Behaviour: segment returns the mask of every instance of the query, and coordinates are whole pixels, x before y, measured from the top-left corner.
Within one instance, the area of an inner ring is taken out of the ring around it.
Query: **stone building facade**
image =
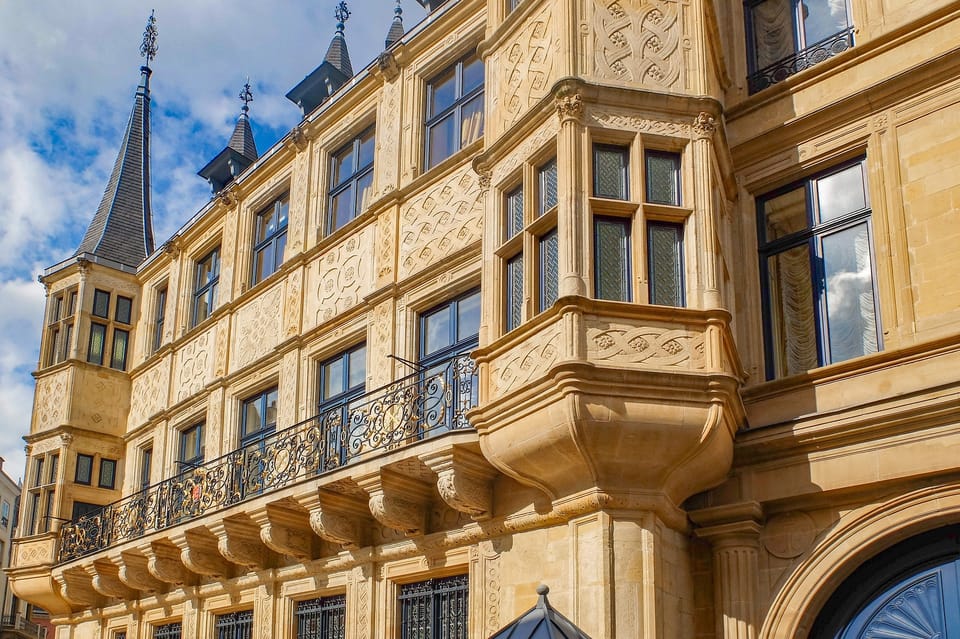
[[[28,449],[29,460],[10,581],[17,596],[49,612],[60,638],[278,637],[490,637],[535,603],[537,584],[549,584],[552,605],[591,637],[781,638],[786,637],[960,636],[957,526],[960,521],[960,277],[960,4],[954,1],[835,0],[452,0],[430,3],[430,20],[393,40],[378,60],[355,75],[336,35],[324,64],[290,94],[304,110],[304,120],[261,156],[239,143],[204,170],[218,194],[156,251],[149,228],[149,72],[147,68],[112,185],[77,255],[45,272],[48,306]]]

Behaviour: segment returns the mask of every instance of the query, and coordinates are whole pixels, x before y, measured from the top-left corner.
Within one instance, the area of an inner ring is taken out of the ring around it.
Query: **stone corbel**
[[[188,530],[170,538],[180,549],[181,560],[188,570],[198,575],[219,578],[227,578],[231,576],[231,565],[218,553],[218,540],[210,531],[203,528]]]
[[[348,549],[356,549],[365,545],[365,531],[369,526],[369,510],[363,501],[351,496],[329,491],[320,490],[310,505],[300,502],[310,510],[310,526],[316,534],[327,541],[338,544]]]
[[[437,485],[440,495],[448,505],[458,511],[469,515],[476,520],[490,519],[492,512],[493,480],[497,472],[480,453],[463,447],[455,447],[452,449],[420,456],[420,460],[437,475]]]
[[[297,504],[269,504],[265,510],[250,515],[260,528],[260,538],[267,547],[276,552],[293,557],[302,561],[311,560],[314,554],[314,536],[310,526],[308,513]]]
[[[217,547],[221,555],[228,561],[237,565],[256,570],[267,567],[273,563],[272,551],[265,546],[260,537],[260,527],[248,517],[241,516],[221,520],[211,525],[211,531],[217,536]]]
[[[118,577],[122,583],[135,590],[146,592],[156,592],[164,589],[164,583],[152,576],[148,569],[148,561],[145,556],[129,552],[123,552],[120,556]]]
[[[91,577],[81,568],[70,568],[55,578],[61,584],[61,595],[67,602],[75,606],[86,608],[99,607],[102,603],[102,598],[93,587]]]
[[[157,579],[163,582],[178,585],[190,585],[196,581],[195,575],[188,570],[182,562],[180,549],[169,541],[155,541],[150,544],[147,566],[149,573]]]
[[[392,82],[400,75],[400,66],[396,56],[393,51],[384,51],[377,57],[377,70],[387,82]]]
[[[119,579],[119,567],[111,561],[106,559],[95,560],[92,566],[92,585],[93,589],[102,594],[109,597],[114,597],[127,600],[135,599],[138,595],[137,591],[129,587]]]
[[[303,127],[304,126],[298,124],[291,129],[289,138],[287,138],[285,142],[288,147],[293,149],[297,152],[305,151],[308,146],[309,140]]]
[[[177,259],[181,249],[176,237],[165,242],[161,247],[161,249],[165,255],[172,259]]]
[[[222,204],[227,208],[231,208],[236,205],[239,199],[238,194],[239,189],[237,187],[235,183],[233,183],[223,188],[217,193],[217,197]]]
[[[411,537],[425,534],[429,499],[431,495],[430,487],[422,482],[389,470],[382,469],[376,473],[358,479],[357,483],[369,494],[368,504],[373,517],[382,524],[399,531]]]

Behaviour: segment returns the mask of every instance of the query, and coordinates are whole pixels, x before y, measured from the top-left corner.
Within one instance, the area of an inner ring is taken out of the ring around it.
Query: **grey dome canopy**
[[[590,637],[552,607],[547,600],[549,589],[545,584],[537,587],[539,598],[535,606],[493,635],[490,639],[590,639]]]

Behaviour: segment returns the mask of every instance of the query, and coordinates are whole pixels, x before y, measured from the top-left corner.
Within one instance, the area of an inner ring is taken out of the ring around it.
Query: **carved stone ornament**
[[[260,526],[260,538],[267,547],[276,552],[304,561],[312,558],[313,533],[310,526],[307,512],[289,507],[271,505],[264,514],[254,518]]]
[[[180,253],[180,247],[178,243],[174,240],[169,240],[162,245],[161,250],[168,256],[172,259],[176,259]]]
[[[312,511],[310,515],[310,524],[315,533],[325,540],[338,544],[349,549],[355,549],[360,547],[361,531],[360,522],[358,518],[351,517],[344,514],[320,508]]]
[[[388,471],[382,471],[375,475],[359,479],[358,483],[369,495],[368,505],[374,518],[384,525],[412,537],[424,534],[427,520],[427,504],[431,490],[420,481]]]
[[[182,539],[178,540],[181,546],[181,558],[184,564],[190,571],[202,576],[209,576],[219,578],[228,578],[231,574],[230,564],[218,553],[217,540],[208,530],[204,533],[195,531],[186,531]]]
[[[289,141],[297,151],[302,151],[306,149],[308,145],[308,140],[302,127],[298,125],[291,128]]]
[[[238,200],[235,185],[230,185],[219,191],[217,194],[218,199],[225,207],[230,208],[237,204]]]
[[[395,55],[390,51],[384,51],[378,56],[377,60],[378,68],[388,82],[391,82],[397,78],[400,72],[400,68]]]
[[[77,568],[64,571],[61,577],[61,593],[64,599],[71,604],[82,607],[94,607],[98,605],[100,598],[97,592],[93,588],[90,576],[81,569]]]
[[[133,599],[137,597],[137,593],[120,580],[119,575],[119,568],[108,560],[100,560],[93,563],[93,572],[92,585],[95,590],[103,595],[125,599]]]
[[[497,472],[478,453],[462,448],[456,448],[451,451],[421,457],[421,460],[437,474],[437,486],[440,496],[449,506],[478,520],[488,519],[492,513],[492,482]]]
[[[260,529],[256,524],[249,520],[226,519],[214,524],[213,531],[217,538],[217,548],[222,556],[231,563],[256,570],[266,567],[270,562],[271,553],[262,542],[259,535]]]
[[[125,552],[121,555],[121,559],[118,576],[121,581],[132,589],[147,592],[154,592],[164,589],[164,584],[152,576],[148,570],[148,562],[147,558],[143,556]]]
[[[582,120],[584,112],[584,107],[582,97],[578,92],[573,94],[558,96],[556,100],[556,109],[561,122]]]
[[[700,112],[694,120],[693,129],[698,138],[711,138],[717,129],[717,123],[715,118],[706,112]]]
[[[491,178],[491,171],[478,171],[478,183],[480,187],[481,191],[485,192],[489,190],[492,181]]]
[[[152,542],[151,547],[151,553],[148,559],[147,567],[150,574],[162,582],[179,585],[191,584],[195,579],[182,563],[179,548],[168,542]]]

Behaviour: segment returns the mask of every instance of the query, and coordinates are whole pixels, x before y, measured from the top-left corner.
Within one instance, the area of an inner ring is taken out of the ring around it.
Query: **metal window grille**
[[[401,607],[401,639],[466,639],[468,635],[468,575],[460,575],[452,577],[432,579],[423,582],[401,585],[399,600]]]
[[[253,610],[244,610],[231,613],[224,614],[216,616],[215,629],[217,639],[250,639],[252,635],[252,630]]]
[[[181,639],[181,634],[182,626],[181,622],[177,621],[172,623],[155,626],[154,631],[154,639]]]
[[[116,631],[114,634],[114,639],[126,639],[127,635],[126,631]]]
[[[296,639],[345,639],[345,625],[346,599],[345,594],[297,602],[295,612],[297,630]]]

